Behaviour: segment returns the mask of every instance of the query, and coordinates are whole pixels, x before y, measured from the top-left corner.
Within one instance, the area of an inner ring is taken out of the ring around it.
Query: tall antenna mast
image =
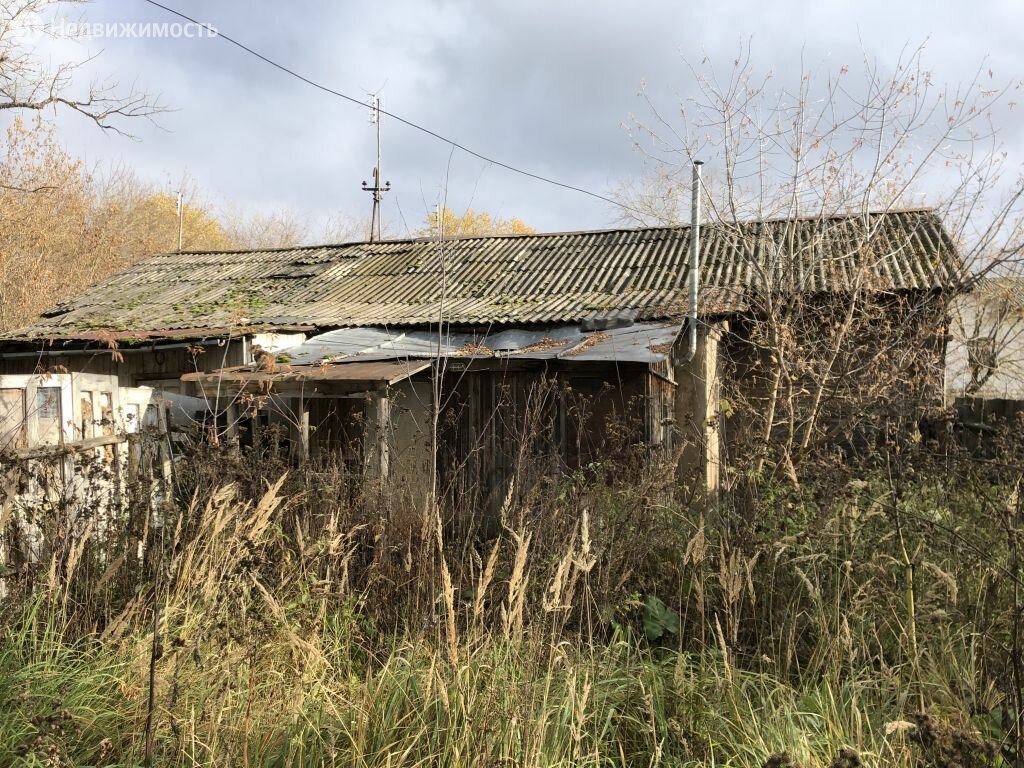
[[[362,189],[371,193],[373,202],[369,238],[370,242],[381,239],[381,204],[384,193],[390,190],[390,182],[381,183],[381,119],[382,100],[378,94],[373,94],[370,98],[370,123],[376,125],[376,164],[373,170],[373,185],[369,186],[365,180],[362,183]]]

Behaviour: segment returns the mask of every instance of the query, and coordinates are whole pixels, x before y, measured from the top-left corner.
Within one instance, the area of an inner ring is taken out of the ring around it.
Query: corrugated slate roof
[[[1014,276],[1004,276],[1002,277],[987,277],[977,280],[974,286],[974,292],[980,300],[988,303],[997,302],[1004,302],[1010,307],[1024,310],[1024,277]]]
[[[171,253],[149,258],[46,313],[35,324],[5,337],[9,339],[88,338],[97,336],[182,335],[182,329],[220,329],[240,325],[272,327],[418,326],[433,323],[443,314],[445,321],[460,325],[569,323],[625,312],[642,321],[680,317],[686,310],[686,282],[689,227],[674,227],[570,233],[460,238],[441,243],[423,239],[255,251]],[[877,291],[950,287],[960,281],[957,251],[936,214],[925,209],[861,215],[743,223],[731,228],[708,226],[702,229],[702,313],[719,314],[742,308],[744,295],[765,286],[819,292],[844,290],[859,273]]]

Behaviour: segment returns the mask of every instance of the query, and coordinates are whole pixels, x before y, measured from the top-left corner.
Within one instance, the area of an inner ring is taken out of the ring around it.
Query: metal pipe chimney
[[[687,355],[687,362],[692,361],[696,355],[700,265],[699,261],[701,205],[701,177],[702,161],[694,160],[692,171],[692,199],[688,283],[689,339]]]

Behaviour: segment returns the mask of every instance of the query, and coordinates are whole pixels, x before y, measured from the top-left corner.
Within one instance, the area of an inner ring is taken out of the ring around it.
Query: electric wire
[[[630,212],[640,214],[641,211],[614,199],[588,189],[544,176],[506,163],[474,150],[459,142],[404,117],[381,108],[379,112],[404,125],[427,135],[478,159],[509,171],[541,182],[589,196]],[[225,41],[281,71],[321,91],[364,107],[366,103],[359,99],[327,86],[284,65],[257,51],[222,31],[155,0],[143,1],[209,31],[216,37]]]

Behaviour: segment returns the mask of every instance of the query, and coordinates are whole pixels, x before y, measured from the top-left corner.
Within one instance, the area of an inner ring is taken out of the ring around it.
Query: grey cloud
[[[168,0],[187,13],[215,25],[287,65],[357,97],[385,83],[386,107],[503,161],[597,191],[640,171],[640,159],[622,128],[630,113],[645,114],[637,90],[644,79],[658,104],[671,113],[676,96],[692,93],[692,82],[682,57],[696,62],[705,56],[726,69],[742,41],[752,37],[758,65],[774,68],[781,82],[805,63],[856,66],[862,50],[889,61],[905,46],[930,36],[926,58],[940,80],[963,80],[985,55],[1003,78],[1022,74],[1024,58],[1014,37],[1023,13],[1013,2],[978,5],[965,14],[961,2],[893,3],[728,2],[701,5],[661,0],[639,3],[549,2],[481,3],[468,0],[358,3]],[[320,93],[218,40],[102,40],[103,53],[94,68],[160,93],[177,110],[161,119],[165,130],[133,125],[142,142],[115,140],[76,120],[62,120],[62,132],[72,148],[92,158],[121,158],[157,182],[188,169],[213,197],[255,209],[286,206],[315,220],[340,209],[362,217],[369,207],[359,185],[373,166],[372,132],[363,109]],[[607,225],[613,216],[607,204],[523,178],[457,152],[451,159],[449,202],[521,217],[540,229],[577,229]],[[388,219],[399,225],[398,205],[414,230],[440,192],[449,163],[449,147],[392,121],[385,121],[385,175],[395,188],[386,202]],[[166,20],[166,15],[136,0],[101,0],[87,7],[90,20]],[[1015,128],[1019,110],[1006,117]]]

